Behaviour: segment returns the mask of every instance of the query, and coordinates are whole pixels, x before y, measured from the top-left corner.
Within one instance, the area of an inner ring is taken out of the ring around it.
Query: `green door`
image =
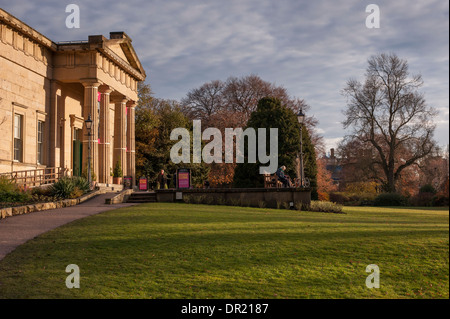
[[[73,143],[73,175],[76,176],[81,176],[82,174],[82,144],[80,140],[74,140]]]

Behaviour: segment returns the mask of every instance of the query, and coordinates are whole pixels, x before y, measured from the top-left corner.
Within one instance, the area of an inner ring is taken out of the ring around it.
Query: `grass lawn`
[[[332,214],[269,209],[166,203],[153,203],[115,210],[76,221],[40,236],[19,247],[0,262],[0,298],[268,298],[449,298],[449,208],[440,209],[345,207],[346,214]],[[80,289],[69,289],[64,285],[68,274],[65,270],[68,264],[77,264],[80,269]],[[370,263],[380,267],[380,289],[368,289],[364,283],[368,274],[365,270]]]

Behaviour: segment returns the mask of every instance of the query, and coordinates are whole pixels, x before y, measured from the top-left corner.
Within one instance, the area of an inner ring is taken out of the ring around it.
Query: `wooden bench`
[[[277,175],[275,174],[264,174],[264,188],[279,188],[283,187],[283,183],[279,180]]]

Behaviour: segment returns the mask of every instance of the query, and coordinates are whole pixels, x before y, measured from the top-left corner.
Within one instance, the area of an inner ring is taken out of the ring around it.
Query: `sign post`
[[[130,176],[125,176],[124,179],[124,188],[132,188],[132,177]]]
[[[191,187],[191,173],[190,169],[177,169],[177,176],[176,181],[177,183],[176,188],[179,189],[186,189]]]
[[[139,180],[139,190],[142,191],[147,191],[148,189],[148,182],[147,178],[144,177],[140,177]]]

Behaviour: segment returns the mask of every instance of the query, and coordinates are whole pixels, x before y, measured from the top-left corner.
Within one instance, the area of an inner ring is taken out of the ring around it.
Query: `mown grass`
[[[19,247],[0,262],[0,298],[449,298],[449,209],[429,209],[345,207],[346,214],[331,214],[282,210],[184,204],[155,203],[114,210],[77,221],[49,232]],[[67,289],[65,283],[67,275],[65,271],[67,264],[78,264],[81,273],[80,289]],[[365,270],[370,263],[380,267],[380,289],[368,289],[364,283],[368,274]]]

